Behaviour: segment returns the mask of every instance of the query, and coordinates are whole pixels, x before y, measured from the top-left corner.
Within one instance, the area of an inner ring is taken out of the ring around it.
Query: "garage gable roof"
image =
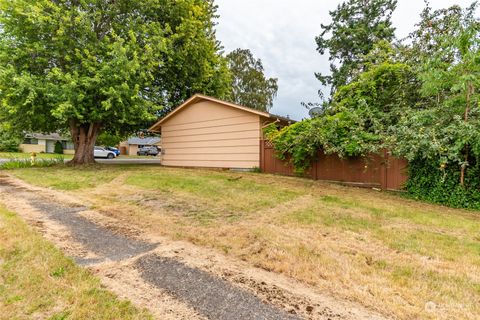
[[[196,94],[190,98],[167,115],[161,119],[149,129],[149,131],[158,132],[162,124],[168,119],[174,116],[174,115],[190,105],[197,103],[201,101],[209,101],[217,103],[226,106],[234,108],[258,115],[265,118],[279,119],[280,121],[295,122],[293,120],[283,117],[278,116],[265,112],[260,111],[247,107],[242,106],[232,103],[221,100],[211,97],[199,94]]]
[[[161,139],[157,137],[143,138],[136,137],[132,137],[128,139],[127,143],[131,145],[153,145],[158,144],[161,140]]]
[[[39,140],[46,140],[63,141],[67,141],[72,140],[69,138],[61,136],[59,133],[51,133],[47,134],[39,133],[27,133],[26,135],[25,133],[25,138],[31,138]]]

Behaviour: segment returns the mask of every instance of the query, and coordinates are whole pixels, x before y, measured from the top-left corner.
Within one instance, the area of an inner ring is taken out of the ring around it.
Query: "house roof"
[[[294,123],[295,121],[288,118],[272,114],[267,112],[263,112],[255,109],[239,105],[221,100],[211,97],[199,94],[196,94],[190,98],[171,112],[161,119],[148,130],[156,133],[160,131],[161,124],[165,122],[168,119],[172,117],[183,109],[191,105],[201,101],[209,101],[214,102],[219,104],[237,109],[256,114],[264,118],[285,122]]]
[[[44,133],[29,133],[25,134],[26,139],[27,138],[31,138],[39,140],[46,140],[65,141],[70,141],[71,139],[67,137],[61,136],[60,134],[56,133],[42,134]]]
[[[132,137],[128,139],[128,144],[135,145],[153,145],[158,144],[161,140],[161,138],[157,137],[152,137],[142,138],[136,137]]]

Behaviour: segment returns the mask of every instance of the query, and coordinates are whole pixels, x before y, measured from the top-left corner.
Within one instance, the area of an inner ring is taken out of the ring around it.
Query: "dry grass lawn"
[[[400,195],[328,184],[308,180],[259,174],[133,166],[105,167],[100,166],[83,170],[60,168],[21,169],[11,172],[30,183],[65,190],[90,200],[104,213],[163,236],[190,241],[198,245],[211,247],[262,268],[290,276],[344,299],[357,301],[384,314],[404,319],[480,319],[480,213],[452,209],[408,200]]]
[[[0,319],[103,319],[152,319],[147,312],[137,310],[128,302],[118,300],[115,296],[102,288],[99,280],[86,271],[76,266],[49,243],[24,223],[20,218],[0,207]]]

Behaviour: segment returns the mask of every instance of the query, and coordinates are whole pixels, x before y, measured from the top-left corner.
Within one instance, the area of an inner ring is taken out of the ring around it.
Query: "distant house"
[[[30,133],[25,135],[23,143],[19,147],[22,152],[29,153],[33,152],[38,153],[55,153],[55,144],[59,141],[62,145],[64,154],[74,154],[74,147],[73,143],[70,138],[62,136],[57,133],[46,134],[36,133]]]
[[[206,167],[240,169],[251,169],[260,166],[260,144],[263,137],[262,128],[271,123],[275,123],[280,127],[288,125],[295,122],[289,119],[202,95],[195,95],[180,106],[175,109],[150,128],[151,132],[162,133],[162,164],[166,166],[195,167]]]
[[[120,150],[121,154],[128,155],[136,155],[139,148],[141,148],[145,146],[160,146],[161,142],[161,138],[157,137],[148,137],[144,138],[136,137],[132,137],[125,141],[121,143],[120,144]]]

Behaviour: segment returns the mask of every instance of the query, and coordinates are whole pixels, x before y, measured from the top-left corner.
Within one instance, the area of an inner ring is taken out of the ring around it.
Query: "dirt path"
[[[356,304],[325,296],[293,280],[231,260],[211,251],[182,242],[175,242],[143,233],[94,211],[74,197],[50,190],[31,186],[9,176],[0,176],[0,200],[11,210],[16,212],[33,225],[67,254],[99,276],[104,284],[111,290],[141,307],[147,307],[157,318],[166,319],[341,319],[384,319],[384,317],[369,311]]]

